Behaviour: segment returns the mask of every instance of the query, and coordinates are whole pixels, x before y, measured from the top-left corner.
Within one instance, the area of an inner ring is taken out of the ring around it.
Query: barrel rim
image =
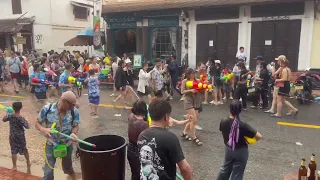
[[[104,135],[100,134],[102,135],[95,135],[98,136],[117,136],[122,138],[123,140],[124,138],[124,144],[118,147],[111,150],[101,151],[92,151],[86,150],[80,147],[80,143],[78,143],[78,146],[77,146],[79,150],[90,153],[103,153],[116,151],[122,148],[127,145],[127,141],[124,137],[116,135]],[[89,136],[91,137],[87,137],[87,138],[94,137],[96,136]]]

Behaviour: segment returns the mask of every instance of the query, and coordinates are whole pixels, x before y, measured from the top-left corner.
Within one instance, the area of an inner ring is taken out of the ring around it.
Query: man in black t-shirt
[[[176,163],[180,170],[182,175],[185,180],[192,180],[192,175],[191,168],[187,161],[186,161],[183,153],[178,139],[176,135],[166,129],[169,125],[170,114],[172,109],[168,101],[159,99],[154,99],[149,106],[149,111],[152,121],[152,126],[141,133],[139,136],[137,144],[139,149],[141,166],[140,175],[141,180],[176,180]]]

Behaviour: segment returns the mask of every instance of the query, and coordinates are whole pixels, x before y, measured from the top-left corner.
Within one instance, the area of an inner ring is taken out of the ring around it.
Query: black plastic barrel
[[[78,157],[80,157],[82,176],[82,180],[125,180],[125,170],[126,166],[125,162],[126,158],[126,141],[123,137],[115,135],[98,135],[100,136],[95,136],[84,139],[86,141],[95,144],[96,148],[91,147],[84,144],[79,144],[77,154]]]

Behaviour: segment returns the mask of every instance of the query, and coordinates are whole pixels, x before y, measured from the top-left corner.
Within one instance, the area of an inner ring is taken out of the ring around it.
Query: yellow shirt
[[[110,58],[109,57],[105,57],[103,61],[108,65],[110,64]]]

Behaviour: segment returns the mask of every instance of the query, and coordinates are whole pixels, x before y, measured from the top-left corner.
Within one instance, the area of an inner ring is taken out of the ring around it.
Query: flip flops
[[[281,118],[281,116],[277,116],[276,114],[272,114],[271,116],[270,114],[270,117],[279,118]]]

